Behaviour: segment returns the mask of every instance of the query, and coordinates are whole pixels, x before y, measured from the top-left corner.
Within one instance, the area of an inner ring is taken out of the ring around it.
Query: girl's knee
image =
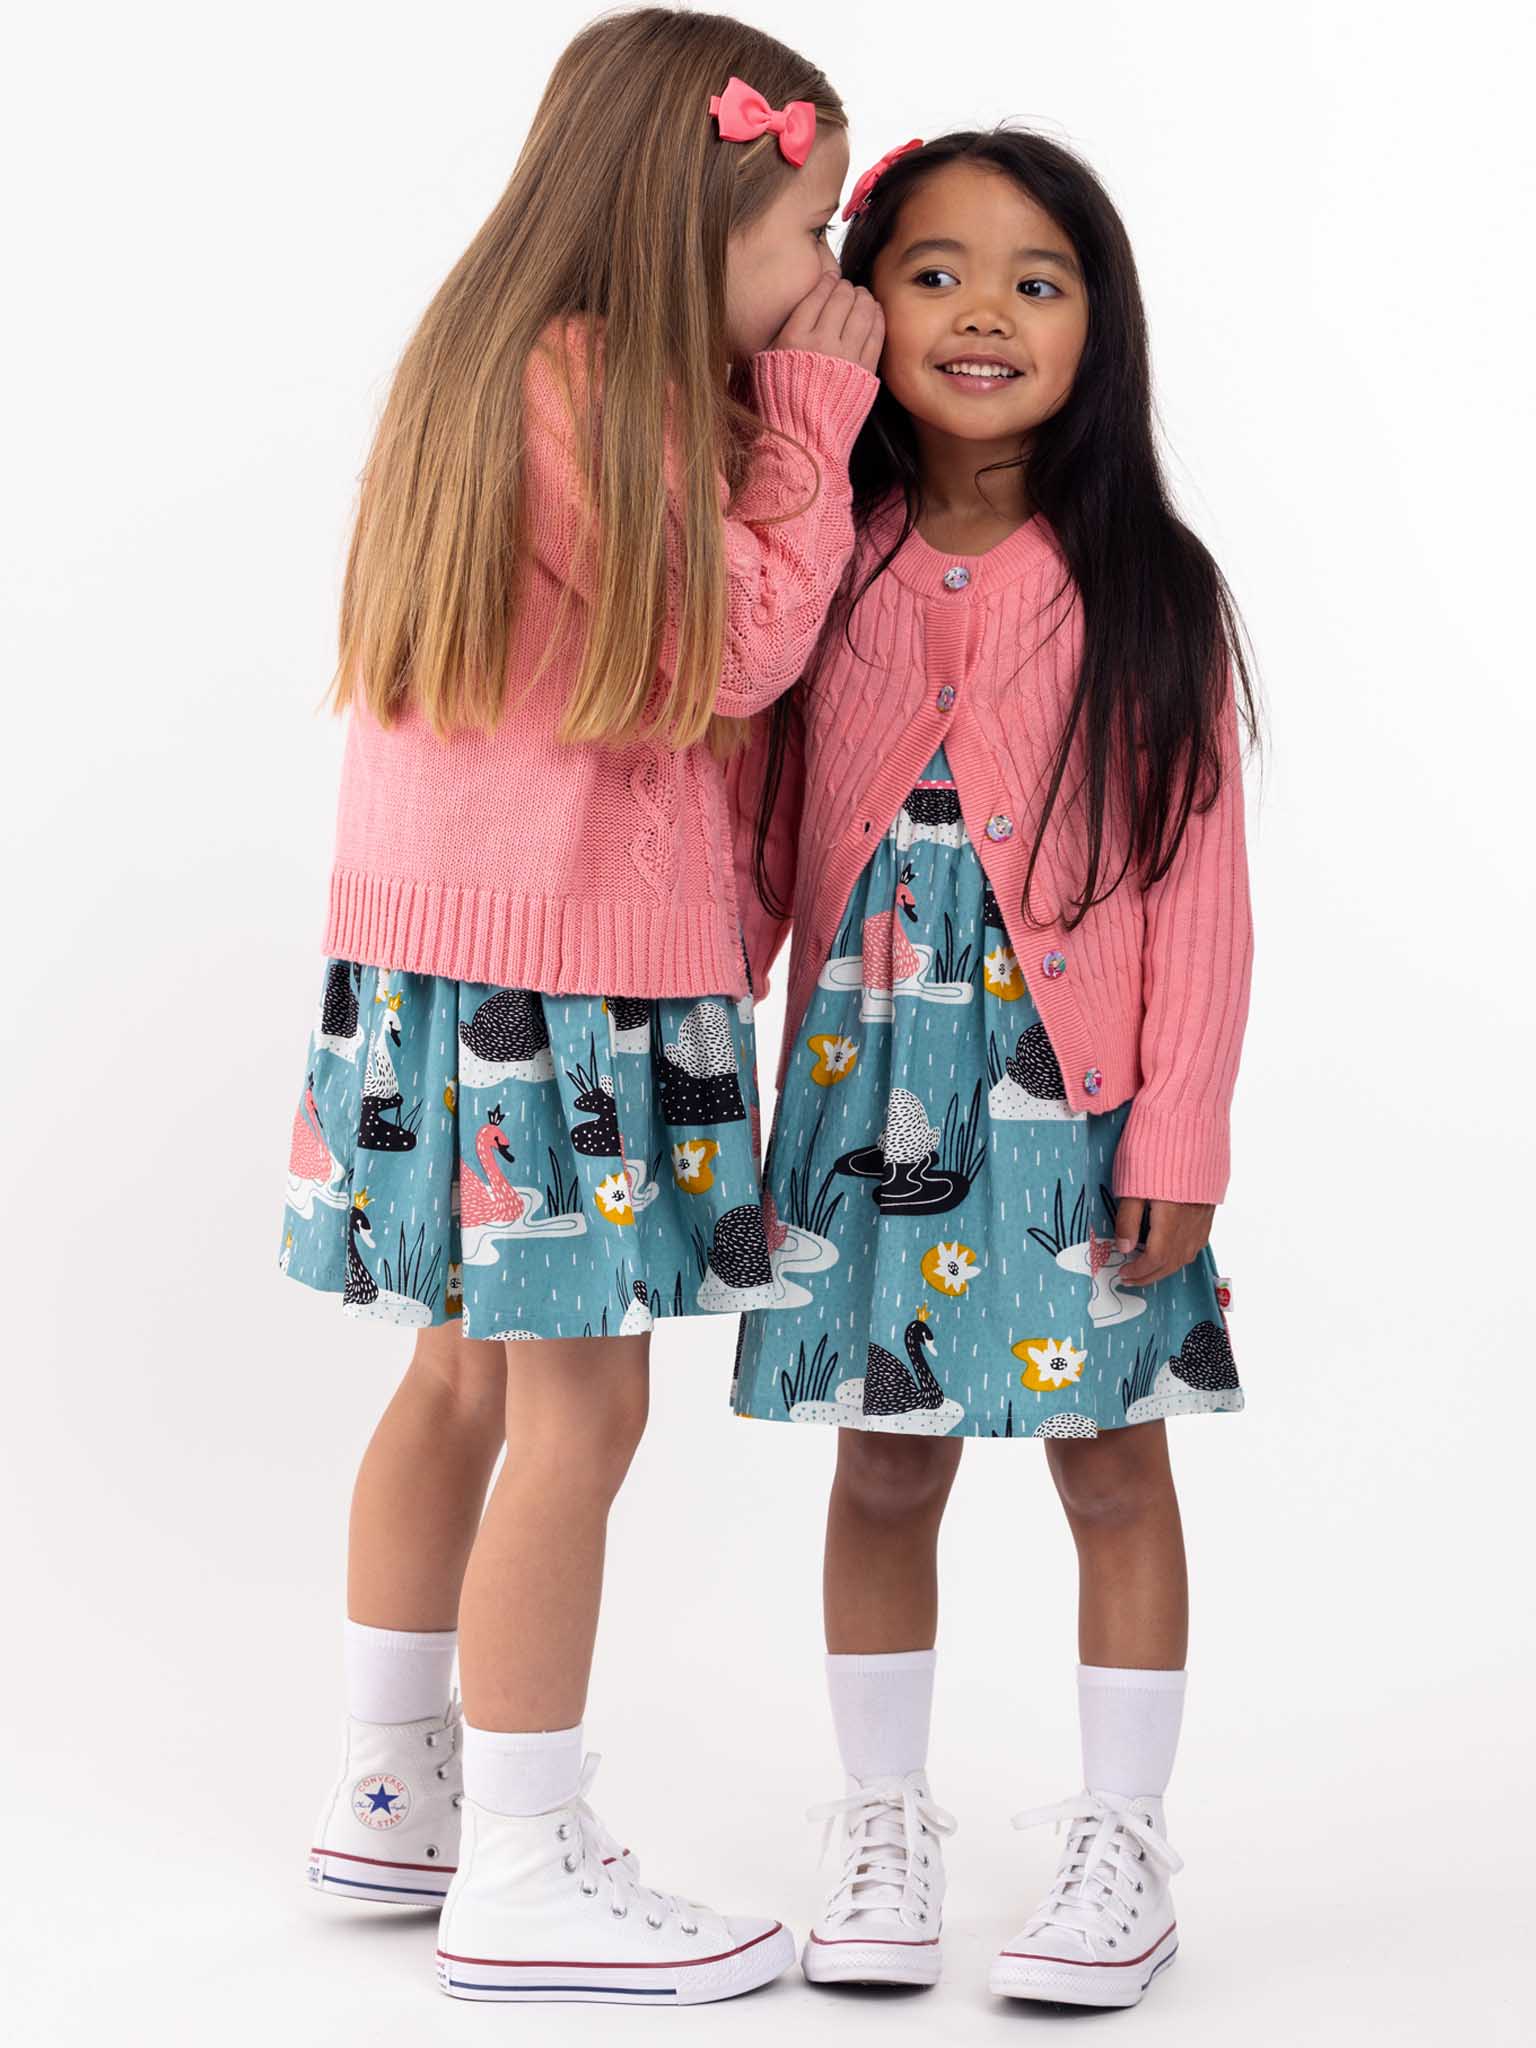
[[[645,1430],[649,1405],[648,1358],[632,1339],[595,1338],[517,1346],[508,1359],[507,1442],[521,1454],[563,1474],[566,1483],[588,1496],[616,1494]]]
[[[1084,1441],[1057,1440],[1048,1446],[1052,1473],[1063,1507],[1073,1523],[1104,1527],[1131,1525],[1149,1513],[1164,1509],[1175,1497],[1160,1425],[1142,1425]]]
[[[846,1430],[840,1436],[835,1487],[840,1496],[865,1515],[877,1519],[894,1519],[929,1513],[942,1508],[953,1481],[961,1445],[955,1440],[907,1437],[887,1433]]]
[[[505,1399],[506,1377],[505,1347],[500,1341],[465,1338],[457,1321],[418,1332],[410,1371],[429,1380],[468,1413],[484,1416],[499,1426]]]

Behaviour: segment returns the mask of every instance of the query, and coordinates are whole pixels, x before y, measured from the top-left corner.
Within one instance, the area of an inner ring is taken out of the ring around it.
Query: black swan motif
[[[548,1030],[541,999],[537,993],[520,989],[499,989],[479,1005],[467,1022],[459,1023],[460,1078],[468,1087],[494,1086],[507,1079],[538,1081],[552,1079],[554,1071]]]
[[[952,783],[915,788],[906,797],[902,807],[913,827],[952,830],[959,826],[962,814],[958,790]]]
[[[649,1049],[652,1005],[645,999],[621,996],[611,996],[604,999],[604,1005],[610,1019],[616,1051],[641,1052]]]
[[[603,1158],[623,1158],[623,1149],[612,1080],[607,1076],[588,1075],[583,1069],[573,1074],[568,1069],[568,1077],[577,1091],[574,1102],[575,1111],[594,1117],[590,1123],[572,1125],[570,1132],[572,1147],[585,1156]]]
[[[675,1041],[663,1045],[658,1062],[660,1111],[669,1126],[712,1126],[746,1119],[746,1109],[739,1082],[735,1052],[728,1014],[719,1002],[707,999],[696,1004],[683,1018]]]
[[[923,1310],[905,1329],[905,1347],[912,1366],[912,1376],[893,1353],[872,1341],[869,1345],[862,1406],[865,1417],[891,1416],[942,1408],[946,1397],[926,1360],[926,1348],[936,1342]]]
[[[366,1197],[360,1192],[355,1198],[348,1217],[348,1245],[346,1257],[346,1277],[343,1293],[343,1305],[363,1308],[377,1301],[380,1289],[364,1264],[358,1247],[359,1242],[370,1247],[374,1241],[366,1214]]]
[[[339,1045],[350,1045],[354,1050],[359,1034],[359,992],[362,974],[362,968],[342,960],[332,960],[328,966],[322,1001],[319,1034],[322,1044],[333,1051]]]
[[[773,1273],[761,1206],[754,1202],[729,1209],[717,1219],[698,1298],[699,1305],[707,1309],[743,1309],[767,1305],[774,1293]]]
[[[875,1207],[883,1213],[932,1216],[958,1207],[970,1190],[972,1175],[937,1166],[940,1133],[929,1121],[921,1101],[908,1090],[896,1088],[889,1098],[886,1125],[878,1144],[855,1149],[835,1161],[834,1172],[877,1182],[872,1192]]]
[[[1185,1337],[1180,1352],[1169,1361],[1172,1373],[1190,1387],[1207,1393],[1237,1389],[1239,1382],[1230,1342],[1224,1330],[1211,1320],[1203,1320],[1194,1326]]]
[[[1006,1072],[1027,1095],[1040,1101],[1059,1103],[1066,1101],[1066,1091],[1059,1063],[1042,1023],[1037,1021],[1020,1034],[1014,1051],[1005,1062]]]

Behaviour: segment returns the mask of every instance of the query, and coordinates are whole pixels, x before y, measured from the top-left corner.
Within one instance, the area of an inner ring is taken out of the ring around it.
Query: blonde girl
[[[341,610],[336,702],[350,714],[320,1003],[293,1125],[282,1267],[357,1318],[415,1330],[413,1359],[370,1443],[353,1493],[348,1576],[346,1757],[311,1842],[309,1881],[331,1897],[417,1905],[445,1900],[436,1959],[441,1987],[459,1999],[688,2003],[736,1995],[784,1969],[794,1944],[774,1918],[730,1919],[645,1884],[587,1805],[582,1728],[609,1509],[646,1421],[649,1332],[656,1317],[760,1308],[778,1284],[761,1208],[751,1023],[722,769],[742,726],[799,675],[853,544],[847,454],[875,396],[882,319],[870,295],[841,282],[825,241],[847,165],[845,114],[823,74],[782,44],[724,17],[652,7],[601,19],[557,63],[506,191],[430,305],[400,364],[365,472]],[[458,1649],[464,1718],[449,1694]]]

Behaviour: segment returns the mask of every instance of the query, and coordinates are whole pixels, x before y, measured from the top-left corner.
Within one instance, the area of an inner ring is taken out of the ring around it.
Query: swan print
[[[387,1285],[382,1288],[362,1258],[362,1248],[374,1249],[375,1241],[367,1213],[370,1201],[367,1189],[359,1189],[354,1196],[350,1212],[346,1281],[343,1293],[343,1311],[355,1317],[405,1326],[423,1327],[434,1321],[432,1289],[435,1284],[437,1255],[433,1259],[424,1296]],[[401,1266],[405,1265],[403,1229]]]
[[[961,1118],[958,1096],[952,1099],[942,1132],[932,1124],[920,1097],[904,1087],[893,1088],[888,1101],[885,1125],[877,1144],[863,1146],[839,1157],[835,1172],[876,1183],[872,1191],[876,1208],[884,1215],[932,1215],[952,1210],[964,1200],[985,1155],[985,1142],[977,1137],[980,1095],[978,1082],[968,1117]]]
[[[1068,1103],[1060,1066],[1041,1021],[1036,1020],[1019,1033],[1012,1051],[1003,1060],[995,1039],[989,1033],[990,1114],[994,1121],[1082,1121],[1082,1113],[1073,1111]]]
[[[333,1155],[324,1131],[315,1094],[315,1074],[311,1071],[293,1121],[286,1198],[287,1207],[306,1220],[312,1217],[317,1203],[337,1210],[346,1208],[348,1200],[344,1187],[345,1170]]]
[[[912,886],[916,870],[909,860],[900,870],[892,906],[862,920],[860,953],[830,958],[821,969],[817,986],[830,991],[860,989],[860,1021],[891,1022],[898,996],[954,1006],[971,1003],[974,991],[971,979],[935,980],[927,978],[936,958],[935,947],[911,940],[904,926],[918,922],[918,905]]]
[[[471,1088],[496,1088],[511,1080],[535,1083],[553,1080],[555,1072],[548,1031],[540,996],[522,989],[499,989],[479,1004],[470,1017],[458,1025],[460,1080]]]
[[[762,1203],[763,1230],[769,1258],[771,1305],[775,1308],[801,1307],[811,1303],[812,1295],[795,1276],[823,1273],[836,1264],[839,1256],[837,1245],[800,1224],[782,1222],[770,1191],[765,1191]]]
[[[747,1112],[741,1089],[729,1016],[723,1003],[709,999],[696,1004],[683,1018],[674,1041],[663,1045],[659,1070],[660,1107],[663,1119],[668,1125],[711,1126],[746,1120]]]
[[[610,1048],[614,1054],[647,1055],[651,1047],[651,1004],[642,999],[623,997],[606,998],[603,1007],[607,1014],[610,1028]]]
[[[1221,1322],[1208,1319],[1199,1322],[1186,1333],[1179,1351],[1160,1366],[1146,1392],[1125,1402],[1125,1422],[1130,1423],[1204,1412],[1230,1412],[1242,1409],[1244,1402],[1227,1333]],[[1131,1396],[1135,1389],[1128,1384],[1122,1391]]]
[[[824,958],[791,976],[798,989],[820,971],[792,1028],[760,1202],[768,1271],[743,1274],[743,1320],[731,1401],[739,1415],[877,1430],[1023,1440],[1084,1439],[1168,1415],[1233,1411],[1242,1405],[1210,1252],[1150,1285],[1126,1284],[1134,1257],[1116,1243],[1115,1170],[1131,1102],[1071,1109],[1059,1056],[1020,958],[1039,957],[1042,994],[1076,970],[1042,927],[1038,956],[1018,954],[1004,923],[1023,887],[1003,848],[1012,831],[973,838],[964,817],[995,814],[1001,788],[966,788],[964,810],[942,748],[850,882]],[[1105,1054],[1089,1040],[1066,1063]],[[1012,815],[1027,819],[1028,802],[1013,792]],[[1063,1002],[1063,1030],[1075,1028],[1075,1011]]]
[[[1100,1238],[1091,1228],[1087,1242],[1067,1246],[1056,1254],[1056,1263],[1063,1271],[1086,1276],[1091,1284],[1087,1313],[1094,1328],[1109,1328],[1131,1321],[1145,1313],[1148,1304],[1140,1293],[1119,1283],[1119,1270],[1136,1256],[1136,1252],[1122,1253],[1113,1238]]]
[[[926,1352],[935,1341],[925,1302],[905,1328],[904,1344],[910,1368],[883,1346],[869,1342],[865,1377],[842,1382],[832,1401],[800,1401],[791,1408],[794,1421],[827,1423],[870,1431],[900,1434],[947,1435],[965,1418],[964,1406],[947,1396],[928,1363]]]
[[[475,1163],[461,1157],[457,1191],[463,1267],[481,1267],[497,1263],[500,1245],[512,1239],[579,1237],[587,1231],[586,1217],[579,1211],[543,1216],[536,1214],[546,1197],[537,1188],[517,1186],[505,1170],[517,1163],[505,1136],[503,1107],[493,1106],[475,1137]]]
[[[894,829],[896,846],[904,852],[921,842],[958,850],[967,840],[957,788],[951,780],[925,779],[913,787],[898,813]]]
[[[529,1341],[639,1332],[658,1320],[789,1295],[783,1273],[833,1260],[834,1250],[785,1231],[770,1252],[763,1225],[752,1036],[730,995],[646,998],[537,991],[331,959],[317,973],[317,1005],[291,1131],[286,1205],[277,1262],[290,1280],[338,1299],[349,1316],[406,1327],[457,1323],[469,1337]]]
[[[416,1120],[421,1112],[419,1104],[402,1120],[403,1101],[390,1050],[402,1048],[400,1016],[404,997],[399,993],[389,993],[381,979],[374,1001],[384,1009],[370,1048],[363,1086],[360,1125],[357,1140],[359,1149],[380,1152],[407,1152],[417,1144]]]
[[[329,963],[314,1040],[316,1050],[328,1052],[354,1063],[363,1040],[358,994],[363,971],[349,962],[334,960]]]
[[[774,1278],[761,1205],[755,1202],[734,1207],[718,1219],[707,1255],[706,1269],[697,1296],[699,1307],[714,1311],[764,1308],[774,1300]]]

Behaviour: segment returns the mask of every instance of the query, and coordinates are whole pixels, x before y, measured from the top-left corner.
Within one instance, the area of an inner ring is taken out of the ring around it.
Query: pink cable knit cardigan
[[[855,656],[839,634],[796,707],[796,735],[770,830],[766,859],[779,901],[792,904],[794,926],[780,1082],[854,883],[912,786],[942,743],[958,787],[964,818],[1060,1065],[1073,1110],[1105,1111],[1132,1100],[1115,1165],[1115,1192],[1150,1199],[1218,1203],[1229,1179],[1229,1108],[1248,1005],[1251,933],[1235,711],[1227,712],[1223,792],[1211,810],[1192,819],[1173,869],[1149,890],[1126,882],[1069,933],[1058,914],[1082,871],[1080,827],[1061,816],[1043,847],[1032,906],[1044,928],[1027,926],[1019,910],[1040,795],[1071,698],[1080,643],[1080,614],[1061,588],[1066,568],[1043,521],[1032,520],[982,556],[942,555],[914,533],[854,611]],[[752,883],[752,836],[762,745],[732,771],[739,811],[737,865],[750,962],[759,996],[787,927],[770,916]],[[869,548],[884,553],[901,529],[899,504],[879,514],[859,547],[858,576]]]
[[[562,745],[555,735],[579,657],[582,602],[572,604],[547,669],[493,733],[464,732],[443,740],[414,712],[386,730],[361,709],[350,720],[324,948],[331,957],[543,992],[642,996],[741,995],[746,991],[723,770],[703,743],[679,752],[655,743],[618,748]],[[728,510],[723,476],[730,614],[717,711],[744,717],[767,705],[799,676],[853,545],[847,457],[879,384],[859,365],[800,350],[760,352],[751,362],[752,404],[763,420],[811,452],[820,474],[816,495],[804,453],[764,434]],[[528,370],[528,494],[531,562],[508,670],[513,681],[535,670],[566,592],[588,601],[592,563],[580,535],[581,490],[568,414],[553,369],[536,351]]]

